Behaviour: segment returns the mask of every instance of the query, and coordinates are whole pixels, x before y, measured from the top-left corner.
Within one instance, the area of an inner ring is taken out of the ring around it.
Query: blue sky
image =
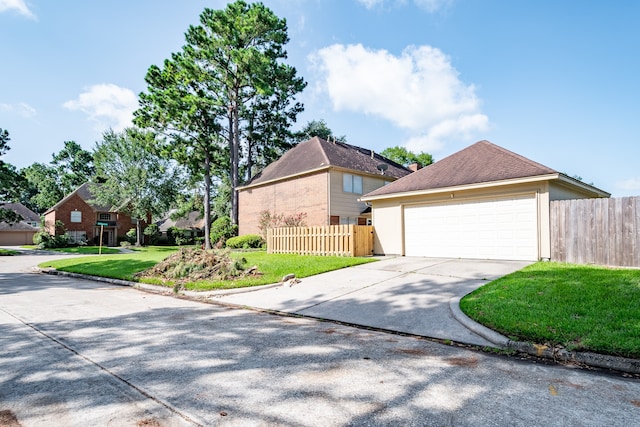
[[[616,196],[640,195],[640,54],[640,2],[464,0],[267,0],[263,2],[288,23],[290,40],[288,61],[309,84],[300,99],[306,105],[297,125],[323,118],[337,135],[345,135],[350,143],[379,151],[396,144],[432,153],[436,161],[482,138],[571,176],[576,175]],[[185,32],[205,7],[224,8],[226,1],[111,0],[107,1],[56,0],[0,0],[0,128],[9,130],[12,140],[5,160],[21,168],[36,162],[49,162],[66,140],[73,140],[90,150],[108,127],[120,129],[130,124],[131,112],[137,107],[137,94],[145,90],[144,76],[149,66],[160,63],[183,46]]]

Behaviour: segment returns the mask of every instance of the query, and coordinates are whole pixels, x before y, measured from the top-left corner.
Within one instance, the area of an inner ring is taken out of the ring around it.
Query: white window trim
[[[81,223],[82,221],[82,212],[80,211],[71,211],[70,216],[70,222],[77,223]],[[75,216],[75,220],[74,218]]]

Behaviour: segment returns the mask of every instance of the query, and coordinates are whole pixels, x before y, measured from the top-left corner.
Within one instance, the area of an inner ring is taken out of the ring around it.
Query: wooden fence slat
[[[373,254],[373,226],[344,225],[336,225],[332,226],[296,227],[284,227],[267,230],[267,253],[291,253],[321,255],[360,256],[368,256]]]
[[[550,202],[550,216],[551,250],[552,259],[556,261],[583,264],[594,264],[614,266],[640,267],[640,197],[625,197],[623,198],[610,198],[557,201]]]

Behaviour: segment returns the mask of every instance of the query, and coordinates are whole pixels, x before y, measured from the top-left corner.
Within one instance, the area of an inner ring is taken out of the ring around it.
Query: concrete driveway
[[[490,281],[523,268],[531,262],[407,257],[393,257],[372,263],[330,272],[306,278],[291,287],[283,286],[267,288],[245,293],[217,296],[221,302],[339,321],[354,324],[483,346],[493,345],[485,339],[469,330],[453,318],[448,304],[452,298],[459,298]]]

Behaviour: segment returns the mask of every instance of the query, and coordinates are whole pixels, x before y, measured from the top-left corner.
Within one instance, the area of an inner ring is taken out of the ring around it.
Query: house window
[[[334,215],[330,216],[330,225],[339,225],[340,223],[340,217],[338,216],[332,216]]]
[[[72,211],[70,217],[70,221],[73,222],[78,223],[82,222],[82,212],[80,211]]]
[[[99,213],[98,216],[99,220],[102,221],[110,221],[111,219],[111,214],[109,213]]]
[[[67,231],[67,236],[68,236],[71,243],[76,244],[82,242],[86,242],[87,240],[86,231]]]
[[[357,221],[357,225],[370,225],[367,222],[367,218],[362,217],[358,217]]]
[[[362,187],[362,176],[344,173],[343,176],[343,191],[348,193],[363,194]]]

